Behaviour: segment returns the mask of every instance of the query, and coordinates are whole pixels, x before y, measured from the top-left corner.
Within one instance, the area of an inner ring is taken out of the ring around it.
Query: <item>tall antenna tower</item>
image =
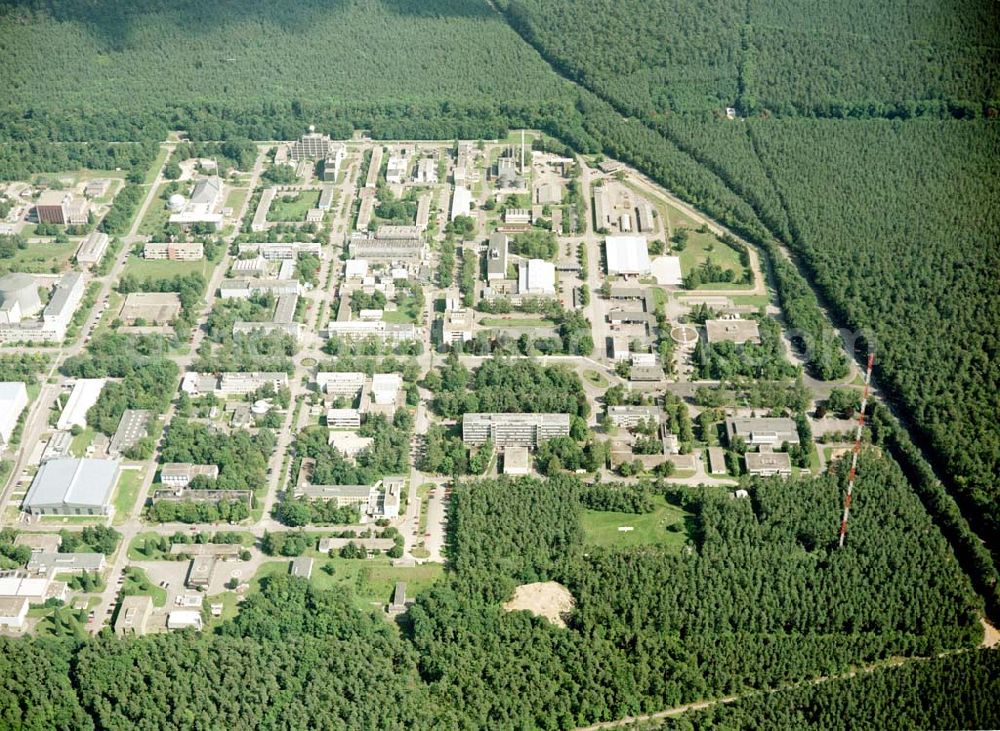
[[[852,501],[857,469],[857,464],[861,446],[862,434],[865,421],[865,413],[869,394],[871,377],[874,360],[874,353],[869,353],[863,393],[852,455],[852,459],[849,474],[847,490],[844,501],[844,507],[839,536],[839,547],[843,547],[845,543],[849,514]]]
[[[523,128],[521,131],[521,141],[520,168],[523,176],[525,169],[525,132]]]

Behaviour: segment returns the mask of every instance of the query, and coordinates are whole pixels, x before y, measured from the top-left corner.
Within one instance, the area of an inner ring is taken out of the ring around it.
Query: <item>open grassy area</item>
[[[662,496],[656,496],[654,500],[655,508],[652,513],[638,514],[584,510],[581,515],[581,523],[584,530],[586,544],[599,546],[630,547],[649,545],[657,545],[677,550],[683,546],[687,539],[684,523],[689,514],[680,508],[669,504]],[[619,527],[632,527],[631,531],[619,531]]]
[[[357,606],[363,609],[371,609],[375,605],[388,603],[396,582],[403,581],[407,583],[407,596],[411,597],[430,587],[443,573],[443,564],[426,564],[409,567],[392,567],[388,558],[379,557],[372,559],[352,559],[330,558],[317,560],[314,564],[310,582],[319,589],[349,589]],[[283,560],[263,563],[252,581],[252,590],[258,590],[260,579],[266,576],[287,574],[289,570],[289,561]]]
[[[153,585],[143,568],[132,566],[128,566],[124,572],[125,579],[122,589],[122,595],[150,595],[153,599],[154,606],[161,607],[166,606],[167,593],[164,588]]]
[[[170,152],[170,148],[163,146],[161,146],[157,155],[149,170],[147,172],[144,181],[144,185],[150,185],[154,182],[159,171],[162,167],[166,160],[167,156]]]
[[[684,250],[679,253],[680,260],[683,273],[687,274],[690,270],[700,265],[710,258],[716,264],[725,269],[729,269],[739,274],[743,268],[736,251],[722,242],[713,233],[701,233],[695,230],[691,230]]]
[[[63,243],[36,243],[30,244],[24,249],[18,249],[14,257],[7,259],[0,259],[0,274],[11,272],[38,273],[58,273],[69,267],[69,263],[79,245],[79,240]]]
[[[595,370],[585,370],[583,374],[584,378],[588,381],[599,387],[606,387],[608,383],[607,379],[602,374]]]
[[[133,509],[143,480],[144,470],[140,469],[127,469],[121,471],[114,499],[115,514],[113,520],[113,525],[119,525],[127,521]]]
[[[134,275],[142,279],[148,278],[169,278],[178,275],[185,275],[195,272],[200,273],[208,280],[215,263],[207,259],[196,261],[150,260],[135,256],[130,256],[126,264],[125,273]]]
[[[307,211],[317,205],[321,192],[317,190],[306,190],[293,193],[279,193],[275,198],[268,212],[267,221],[272,222],[297,222],[305,220]]]
[[[139,234],[153,237],[155,240],[169,220],[170,213],[166,201],[161,197],[170,182],[163,182],[157,189],[154,198],[147,209],[138,229]]]
[[[87,427],[71,438],[70,453],[75,457],[80,458],[84,457],[87,447],[91,444],[96,432],[92,427]]]

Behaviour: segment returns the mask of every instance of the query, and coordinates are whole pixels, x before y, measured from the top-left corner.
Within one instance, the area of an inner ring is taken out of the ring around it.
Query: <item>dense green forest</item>
[[[834,731],[845,728],[907,731],[919,728],[982,729],[994,727],[1000,714],[1000,653],[981,650],[954,656],[942,657],[815,685],[811,684],[775,693],[750,696],[733,703],[687,713],[660,723],[639,726],[644,730],[696,731],[713,728],[764,729],[769,731],[794,730],[805,728]]]
[[[455,485],[449,522],[450,564],[446,578],[420,596],[399,633],[381,618],[356,609],[348,588],[322,592],[293,577],[271,577],[242,606],[236,618],[203,635],[178,633],[123,640],[108,633],[73,644],[36,639],[2,640],[0,716],[30,728],[217,728],[219,723],[266,728],[562,728],[847,670],[853,664],[972,646],[981,639],[977,601],[945,542],[894,463],[870,450],[861,461],[867,478],[847,549],[836,550],[834,534],[844,476],[750,482],[748,499],[732,500],[728,494],[612,484],[581,485],[574,477],[487,480]],[[690,513],[685,547],[601,548],[586,544],[580,522],[583,509],[643,513],[653,510],[653,492],[662,492]],[[525,612],[505,612],[501,607],[517,583],[557,580],[571,590],[577,604],[563,629]],[[953,688],[883,680],[857,713],[877,720],[903,698],[888,700],[885,688],[916,686],[927,698],[929,725],[947,725],[959,716],[945,697]],[[983,688],[981,665],[962,660],[938,677]],[[999,709],[984,701],[974,707],[983,725],[996,725]],[[800,701],[780,695],[773,712],[779,716]],[[748,708],[734,707],[748,718],[759,712],[750,699]]]

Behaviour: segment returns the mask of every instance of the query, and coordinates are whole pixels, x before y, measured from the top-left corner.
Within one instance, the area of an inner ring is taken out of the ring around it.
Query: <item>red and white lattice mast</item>
[[[857,469],[858,458],[861,450],[862,434],[865,422],[865,415],[869,392],[874,359],[874,353],[869,353],[864,384],[864,388],[856,431],[851,464],[848,480],[847,490],[844,501],[844,507],[839,536],[839,546],[843,547],[845,542],[850,509],[852,501]]]

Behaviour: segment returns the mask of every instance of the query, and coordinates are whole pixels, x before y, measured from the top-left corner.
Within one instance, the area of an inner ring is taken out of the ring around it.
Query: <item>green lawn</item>
[[[161,607],[166,606],[167,592],[162,587],[154,586],[143,569],[139,567],[130,566],[126,568],[124,573],[125,579],[122,589],[122,595],[149,595],[153,597],[154,606]]]
[[[249,193],[249,190],[245,188],[232,188],[226,198],[224,207],[232,209],[236,214],[245,201]]]
[[[127,469],[121,471],[114,499],[115,514],[113,520],[113,525],[119,525],[127,521],[133,509],[143,480],[144,470]]]
[[[736,251],[722,242],[713,233],[702,233],[691,229],[685,249],[679,253],[682,270],[685,274],[693,268],[697,267],[709,258],[719,266],[739,273],[743,268]]]
[[[161,196],[164,191],[170,183],[165,181],[157,188],[154,199],[152,200],[140,225],[138,231],[140,235],[152,236],[155,240],[167,223],[170,213],[166,202]]]
[[[607,379],[600,373],[594,370],[586,370],[583,374],[585,379],[599,387],[606,387],[608,383]]]
[[[412,567],[393,567],[385,556],[372,559],[350,559],[332,558],[315,560],[310,581],[315,587],[322,589],[350,589],[355,603],[361,609],[371,609],[373,604],[388,604],[396,582],[403,581],[407,583],[407,596],[411,597],[427,589],[443,575],[444,567],[440,564],[425,564]],[[259,580],[266,576],[287,574],[289,570],[288,560],[263,563],[252,582],[252,590],[259,589]],[[332,567],[332,573],[328,573],[325,567]]]
[[[207,259],[196,261],[149,260],[136,256],[130,256],[126,262],[125,273],[133,274],[141,279],[150,278],[170,278],[177,275],[185,275],[196,272],[202,274],[208,281],[214,268],[215,263]]]
[[[27,248],[17,250],[14,257],[0,260],[0,273],[14,272],[33,273],[53,273],[60,272],[67,268],[79,245],[79,240],[63,243],[38,243],[28,244]]]
[[[770,298],[766,295],[735,295],[730,298],[735,305],[748,305],[756,307],[766,307],[770,302]]]
[[[687,535],[684,529],[684,519],[690,515],[680,508],[667,503],[662,496],[656,496],[654,500],[655,508],[653,512],[644,514],[636,514],[587,510],[582,511],[581,522],[585,535],[585,542],[590,545],[620,547],[632,547],[648,545],[658,545],[677,550],[683,546],[687,539]],[[619,531],[619,527],[633,527],[632,531]],[[671,526],[677,526],[676,532],[667,528]]]
[[[96,432],[92,427],[87,427],[78,434],[72,437],[70,447],[70,452],[75,458],[84,458],[87,447],[91,444]]]
[[[321,192],[317,190],[304,190],[292,194],[284,193],[279,193],[275,198],[268,212],[267,221],[272,222],[294,222],[305,221],[307,211],[317,205]]]
[[[170,150],[168,147],[161,146],[157,155],[149,170],[147,172],[144,181],[144,185],[151,185],[155,180],[158,173],[165,162]]]

